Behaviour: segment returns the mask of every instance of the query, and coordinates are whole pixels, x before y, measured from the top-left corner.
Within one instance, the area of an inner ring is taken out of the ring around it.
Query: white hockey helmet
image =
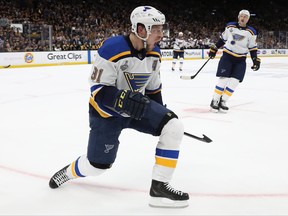
[[[130,18],[132,26],[132,32],[133,32],[140,38],[138,35],[137,30],[137,25],[140,23],[144,25],[146,29],[147,33],[147,35],[146,39],[142,38],[140,39],[146,40],[151,32],[152,26],[155,25],[161,25],[165,24],[165,15],[161,12],[155,8],[150,6],[139,6],[133,10],[130,16]]]
[[[244,9],[240,11],[238,17],[239,18],[241,14],[246,15],[247,15],[249,20],[250,16],[250,12],[248,10],[244,10]]]
[[[183,32],[179,32],[178,34],[179,36],[183,36]]]

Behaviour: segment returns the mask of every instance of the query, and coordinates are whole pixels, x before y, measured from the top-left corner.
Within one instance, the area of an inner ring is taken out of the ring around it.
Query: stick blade
[[[205,140],[205,142],[209,143],[213,141],[210,139],[210,138],[203,134],[203,140]]]
[[[189,80],[193,79],[192,76],[184,75],[180,76],[180,78],[184,80]]]
[[[184,135],[191,137],[200,141],[208,143],[212,142],[212,140],[210,138],[203,134],[203,137],[199,137],[189,133],[185,132],[184,131]]]

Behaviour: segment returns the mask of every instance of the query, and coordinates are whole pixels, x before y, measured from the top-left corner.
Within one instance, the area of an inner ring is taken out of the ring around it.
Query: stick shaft
[[[209,57],[207,60],[196,73],[197,74],[195,74],[192,76],[184,76],[186,75],[179,77],[182,79],[187,80],[194,79],[199,73],[208,62],[211,58]]]

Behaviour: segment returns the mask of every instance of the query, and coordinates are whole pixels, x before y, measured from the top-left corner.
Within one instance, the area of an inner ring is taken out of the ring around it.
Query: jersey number
[[[91,79],[93,82],[100,83],[100,79],[103,72],[103,69],[99,69],[99,71],[97,67],[94,67],[93,71],[91,75]]]

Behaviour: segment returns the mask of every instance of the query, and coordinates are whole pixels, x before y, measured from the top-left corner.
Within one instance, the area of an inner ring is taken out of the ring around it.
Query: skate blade
[[[227,114],[227,110],[224,110],[220,108],[219,110],[217,109],[210,108],[210,112],[214,113],[218,113]]]
[[[223,113],[225,114],[229,111],[227,110],[226,110],[219,108],[219,113]]]
[[[177,200],[177,201],[165,198],[159,197],[151,197],[149,202],[149,206],[151,207],[158,208],[184,208],[189,206],[188,200]]]
[[[210,108],[210,112],[214,113],[218,113],[220,111],[217,109]]]

